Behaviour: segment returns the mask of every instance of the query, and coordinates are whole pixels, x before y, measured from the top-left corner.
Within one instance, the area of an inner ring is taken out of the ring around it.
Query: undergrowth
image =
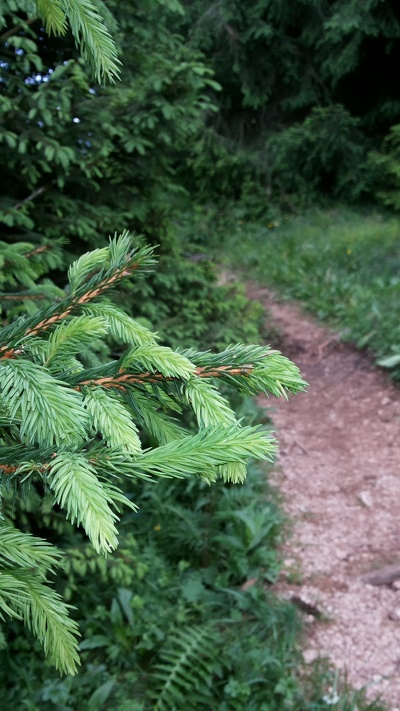
[[[304,667],[299,646],[300,622],[297,609],[273,595],[269,587],[280,571],[276,550],[285,527],[275,494],[268,489],[265,469],[251,468],[246,484],[240,487],[217,485],[210,487],[198,482],[148,484],[141,496],[139,513],[125,517],[120,548],[107,560],[95,555],[89,544],[64,527],[62,534],[68,555],[64,577],[59,584],[72,605],[79,603],[79,622],[82,632],[82,671],[75,677],[61,678],[31,650],[31,640],[12,624],[6,653],[1,657],[2,710],[28,709],[32,711],[95,711],[106,708],[115,711],[174,711],[211,709],[217,711],[326,711],[330,708],[342,711],[384,711],[380,703],[367,703],[362,692],[353,692],[337,679],[323,660],[313,667]]]

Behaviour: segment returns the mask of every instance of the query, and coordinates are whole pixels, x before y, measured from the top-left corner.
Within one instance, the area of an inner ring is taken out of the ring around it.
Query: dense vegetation
[[[302,386],[294,366],[267,350],[229,344],[259,341],[262,317],[259,307],[247,302],[241,285],[220,286],[209,254],[239,263],[337,323],[347,336],[373,348],[385,366],[399,368],[397,221],[390,217],[359,217],[353,212],[298,213],[313,202],[326,207],[331,199],[399,209],[400,113],[395,69],[400,49],[400,12],[390,0],[248,0],[191,1],[159,0],[61,1],[1,0],[0,165],[2,175],[0,268],[4,355],[1,433],[4,524],[9,527],[3,562],[3,613],[23,617],[61,669],[72,671],[77,658],[72,640],[67,657],[49,641],[52,604],[60,606],[54,629],[82,633],[80,674],[63,678],[43,660],[39,643],[32,654],[32,638],[16,619],[3,628],[0,674],[4,709],[79,711],[211,708],[221,711],[320,711],[334,705],[344,711],[382,708],[343,687],[324,665],[305,672],[298,645],[299,619],[293,608],[274,599],[267,589],[280,570],[276,551],[285,527],[274,495],[266,489],[266,469],[252,467],[247,483],[240,487],[213,481],[218,473],[230,481],[244,478],[244,460],[272,452],[270,433],[255,426],[257,414],[245,396],[265,387],[276,393]],[[132,511],[120,515],[118,549],[105,559],[93,549],[115,548],[115,505],[123,502]],[[159,263],[149,274],[126,278],[137,259],[147,268],[152,244]],[[145,482],[148,475],[183,475],[184,481]],[[127,229],[136,237],[109,242],[108,236]],[[71,492],[71,473],[90,487]],[[221,386],[221,395],[202,374],[205,367]],[[118,388],[115,378],[131,377],[130,390]],[[98,497],[88,518],[82,495],[88,505],[96,488]],[[77,608],[68,619],[60,595]],[[48,605],[46,623],[37,604]],[[119,477],[110,487],[109,466]],[[64,405],[74,402],[73,422]],[[14,599],[6,588],[14,575]],[[54,545],[63,551],[63,571]],[[108,285],[119,283],[108,301]],[[61,21],[63,36],[52,33]],[[69,14],[69,31],[60,9]],[[87,33],[78,17],[84,11]],[[105,377],[111,389],[98,387]]]
[[[274,287],[286,298],[298,300],[322,321],[332,325],[342,338],[370,351],[381,366],[388,368],[395,379],[400,381],[400,331],[399,326],[400,280],[399,275],[400,259],[399,218],[369,208],[355,210],[341,204],[304,211],[300,214],[281,214],[270,220],[243,220],[243,210],[232,203],[228,209],[209,209],[191,216],[191,225],[185,224],[185,234],[197,233],[197,249],[203,244],[212,223],[215,238],[209,247],[220,260],[236,266],[238,276],[242,274]]]
[[[223,90],[217,98],[220,111],[207,123],[211,130],[204,137],[191,163],[204,195],[207,191],[212,163],[212,188],[239,197],[249,178],[256,178],[265,188],[264,198],[285,204],[286,208],[326,196],[339,196],[352,201],[374,197],[385,189],[385,179],[390,174],[393,180],[396,176],[400,111],[395,72],[400,50],[400,12],[396,3],[388,0],[298,0],[288,3],[278,0],[223,0],[214,3],[205,0],[188,3],[184,26],[191,45],[202,50]]]

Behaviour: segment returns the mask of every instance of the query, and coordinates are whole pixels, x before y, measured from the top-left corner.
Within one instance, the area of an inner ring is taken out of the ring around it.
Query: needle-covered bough
[[[121,506],[136,507],[125,494],[130,480],[196,476],[211,483],[219,477],[231,482],[244,482],[248,459],[272,459],[277,445],[270,433],[257,426],[242,426],[217,385],[224,382],[247,394],[268,393],[278,396],[301,390],[306,386],[295,365],[277,351],[258,346],[232,345],[221,353],[173,350],[158,344],[156,335],[118,308],[110,301],[110,295],[122,282],[151,268],[153,261],[151,248],[136,248],[126,232],[110,240],[109,246],[83,255],[70,267],[68,291],[51,306],[20,318],[0,329],[0,465],[1,487],[19,497],[31,486],[53,498],[53,505],[74,524],[83,528],[99,555],[111,553],[118,546],[118,524]],[[61,672],[74,673],[79,662],[76,624],[68,614],[68,607],[45,579],[60,564],[61,554],[50,543],[16,529],[4,508],[0,525],[0,609],[3,616],[20,617],[40,640],[47,655]],[[96,341],[108,337],[121,344],[122,357],[88,369],[84,355]],[[198,424],[196,432],[185,429],[180,415],[192,409]],[[154,446],[144,448],[141,442],[153,442]]]

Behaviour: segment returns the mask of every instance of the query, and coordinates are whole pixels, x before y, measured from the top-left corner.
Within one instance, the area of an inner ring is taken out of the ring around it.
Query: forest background
[[[243,286],[219,286],[212,257],[262,269],[266,278],[343,328],[347,337],[373,350],[382,364],[399,374],[398,265],[400,260],[396,212],[400,207],[400,102],[396,70],[400,53],[400,9],[389,0],[297,0],[287,4],[280,0],[195,2],[133,0],[95,4],[116,41],[122,65],[120,82],[100,84],[76,48],[72,35],[50,36],[24,0],[3,0],[0,125],[2,193],[0,203],[3,247],[8,249],[1,269],[3,317],[10,321],[61,295],[69,263],[90,249],[106,246],[108,236],[126,228],[143,236],[141,244],[156,245],[156,271],[117,292],[115,300],[172,348],[223,349],[236,341],[255,342],[267,337],[260,308],[245,299]],[[83,668],[77,677],[62,678],[42,660],[40,648],[32,655],[32,639],[16,621],[4,629],[1,676],[6,708],[49,709],[112,708],[118,711],[153,708],[277,709],[321,709],[330,706],[332,678],[325,666],[301,676],[296,611],[272,598],[265,588],[279,573],[277,546],[283,536],[283,517],[258,468],[243,487],[164,482],[140,490],[140,512],[125,515],[119,550],[103,560],[61,518],[53,517],[32,490],[13,514],[22,529],[50,538],[66,551],[67,564],[56,585],[72,604],[78,604]],[[249,400],[235,398],[236,409],[251,423],[258,414]],[[342,688],[342,709],[354,708],[355,696]],[[105,350],[99,341],[91,365],[100,363]],[[245,591],[240,588],[251,577],[260,583]],[[25,245],[33,252],[27,265]]]

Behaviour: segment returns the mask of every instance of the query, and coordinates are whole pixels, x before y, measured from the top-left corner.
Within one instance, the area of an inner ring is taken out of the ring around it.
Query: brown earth
[[[327,656],[336,667],[347,674],[348,680],[355,689],[366,685],[370,699],[381,695],[391,711],[400,711],[400,467],[399,449],[400,419],[400,391],[368,356],[341,342],[339,337],[318,325],[293,304],[281,303],[267,290],[252,286],[249,295],[262,302],[270,313],[280,336],[277,346],[298,365],[309,386],[308,392],[291,397],[288,402],[261,398],[261,404],[271,409],[280,448],[276,478],[285,499],[286,510],[294,521],[293,534],[285,548],[285,570],[276,590],[279,594],[293,599],[306,612],[307,630],[304,652],[306,662],[310,663],[318,656]],[[371,572],[379,574],[377,579],[362,576]]]

